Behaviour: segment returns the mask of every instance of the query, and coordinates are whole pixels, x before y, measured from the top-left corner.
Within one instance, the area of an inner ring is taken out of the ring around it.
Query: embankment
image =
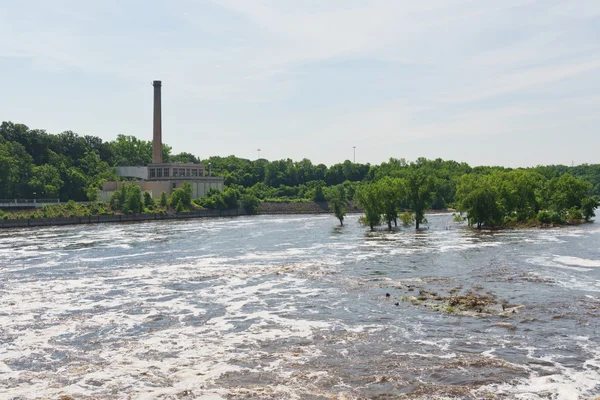
[[[0,219],[0,229],[5,228],[21,228],[47,226],[125,222],[133,222],[163,220],[175,220],[197,218],[222,217],[239,216],[249,214],[242,208],[234,210],[210,210],[206,209],[192,212],[160,214],[140,214],[128,215],[124,214],[110,215],[80,216],[52,218],[38,218]],[[257,214],[306,214],[329,213],[328,202],[289,203],[276,203],[262,202],[257,210]],[[362,212],[356,205],[351,203],[348,208],[348,213]]]

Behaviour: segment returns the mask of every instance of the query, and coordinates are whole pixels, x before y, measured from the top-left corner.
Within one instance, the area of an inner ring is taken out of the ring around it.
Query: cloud
[[[508,0],[501,2],[467,0],[418,2],[405,0],[332,0],[326,1],[234,0],[119,1],[87,2],[66,0],[51,2],[5,2],[0,8],[0,58],[28,60],[32,76],[73,72],[88,77],[88,85],[99,79],[145,89],[151,79],[162,79],[169,98],[183,108],[174,130],[193,133],[199,122],[191,117],[200,114],[206,127],[218,131],[220,126],[229,133],[269,138],[288,132],[309,136],[360,139],[367,133],[382,142],[400,142],[426,137],[488,135],[506,132],[531,132],[575,120],[588,121],[589,115],[560,101],[568,98],[586,105],[600,105],[592,95],[600,90],[600,4],[595,0],[558,1]],[[289,146],[282,140],[280,156],[310,156],[309,147]],[[324,77],[344,76],[333,85]],[[122,123],[133,127],[133,120]],[[339,90],[344,83],[349,90]]]

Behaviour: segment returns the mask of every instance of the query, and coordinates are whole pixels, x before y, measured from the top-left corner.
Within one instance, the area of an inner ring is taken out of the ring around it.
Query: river
[[[71,397],[75,399],[218,399],[241,398],[266,399],[373,399],[410,398],[582,399],[600,396],[600,223],[549,229],[520,229],[480,233],[453,222],[449,214],[428,215],[428,229],[417,232],[411,228],[371,232],[357,223],[358,215],[350,215],[342,229],[331,215],[260,216],[126,224],[107,224],[0,231],[0,399],[22,399]],[[471,292],[486,293],[516,309],[505,316],[480,312],[467,316],[406,300],[424,291],[442,294]]]

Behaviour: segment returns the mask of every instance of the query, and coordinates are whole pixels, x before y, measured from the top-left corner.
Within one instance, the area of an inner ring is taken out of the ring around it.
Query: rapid
[[[25,399],[71,397],[75,399],[218,399],[241,398],[270,399],[376,399],[406,398],[585,399],[600,395],[600,223],[547,229],[516,229],[478,232],[453,222],[450,214],[431,214],[425,230],[400,227],[390,233],[383,227],[373,232],[357,223],[358,215],[348,215],[343,229],[332,215],[259,216],[125,224],[107,224],[0,231],[0,399]],[[467,315],[409,300],[426,291],[441,297],[470,291],[488,294],[516,309],[502,316],[478,311]]]

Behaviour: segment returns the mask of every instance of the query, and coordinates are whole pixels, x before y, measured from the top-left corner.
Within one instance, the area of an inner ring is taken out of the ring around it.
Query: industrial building
[[[210,188],[224,190],[224,179],[220,177],[213,177],[211,173],[207,177],[205,168],[203,164],[189,163],[163,163],[162,156],[162,136],[161,81],[154,81],[153,143],[152,163],[147,166],[124,166],[115,168],[118,175],[129,180],[123,181],[114,181],[104,182],[98,198],[102,201],[108,201],[112,193],[120,188],[122,184],[134,184],[140,186],[142,190],[150,192],[154,198],[159,198],[163,190],[169,196],[174,189],[182,187],[184,182],[189,182],[192,187],[194,198],[204,197]]]

